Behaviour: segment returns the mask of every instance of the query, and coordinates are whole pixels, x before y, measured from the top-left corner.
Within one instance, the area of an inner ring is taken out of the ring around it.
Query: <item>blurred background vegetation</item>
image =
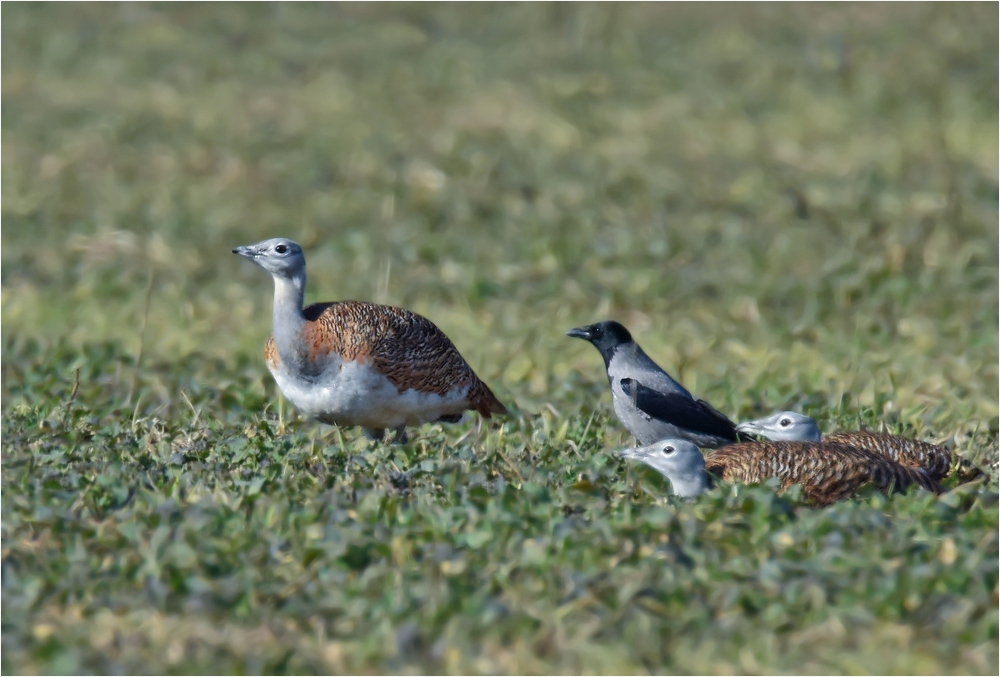
[[[533,420],[591,440],[588,455],[628,439],[608,416],[606,382],[594,349],[562,336],[571,327],[611,317],[626,323],[649,353],[696,393],[736,419],[792,407],[818,416],[826,429],[882,421],[894,429],[952,444],[987,467],[998,459],[998,11],[996,3],[900,4],[36,4],[4,3],[2,10],[2,366],[5,437],[29,445],[73,398],[101,425],[156,415],[176,427],[193,410],[236,431],[279,401],[259,354],[270,327],[270,280],[229,250],[279,234],[304,244],[309,265],[308,301],[361,298],[405,306],[426,315],[447,332],[478,373],[521,413],[510,443],[531,446]],[[564,661],[534,644],[515,661],[498,649],[479,663],[419,654],[421,669],[471,671],[679,670],[748,672],[804,669],[782,645],[761,664],[719,640],[657,663],[612,653],[606,664],[572,651],[558,637]],[[881,663],[877,646],[862,663],[820,661],[816,670],[993,671],[997,653],[974,636],[944,644],[928,662]],[[8,640],[9,618],[35,618],[44,595],[5,609],[4,646],[20,652],[16,671],[84,670],[78,654],[43,649],[52,631],[19,630]],[[409,663],[351,662],[328,647],[302,663],[218,663],[216,654],[192,658],[187,670],[398,670]],[[6,543],[27,533],[10,520],[11,446],[5,447],[4,598],[16,567]],[[996,634],[994,576],[991,614],[981,621]],[[83,375],[78,398],[70,397],[76,367]],[[514,466],[535,462],[508,448]],[[996,555],[996,539],[971,546]]]
[[[834,387],[869,401],[894,375],[907,381],[896,405],[963,401],[975,420],[996,414],[997,354],[997,47],[992,5],[702,7],[683,5],[345,5],[53,6],[5,9],[3,109],[3,317],[6,336],[75,343],[116,340],[137,353],[147,286],[152,283],[146,355],[174,361],[193,351],[224,357],[257,352],[269,325],[269,282],[229,253],[232,246],[280,234],[297,239],[309,249],[311,300],[365,297],[426,312],[454,337],[476,367],[516,400],[536,405],[557,395],[572,369],[596,372],[591,353],[561,337],[566,328],[613,315],[631,326],[649,349],[700,391],[721,383],[738,393],[765,377],[788,382],[789,393]]]

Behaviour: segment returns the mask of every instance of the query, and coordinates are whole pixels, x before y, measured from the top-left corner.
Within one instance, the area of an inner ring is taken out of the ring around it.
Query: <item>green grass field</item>
[[[788,5],[2,4],[2,673],[996,673],[998,668],[998,9],[996,4]],[[626,323],[646,351],[696,393],[736,420],[788,408],[814,415],[826,431],[872,425],[952,446],[990,472],[990,481],[944,494],[871,495],[815,512],[770,487],[720,487],[692,502],[667,498],[670,484],[648,469],[627,466],[606,453],[631,441],[613,415],[599,354],[564,330],[610,317]],[[309,263],[307,302],[354,298],[407,306],[438,323],[513,413],[497,425],[423,426],[402,447],[372,446],[357,429],[333,429],[302,420],[277,391],[260,354],[271,325],[268,276],[229,250],[279,234],[303,243]]]

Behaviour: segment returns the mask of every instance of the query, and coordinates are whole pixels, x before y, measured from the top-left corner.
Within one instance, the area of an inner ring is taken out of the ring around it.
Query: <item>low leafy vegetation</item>
[[[3,6],[3,25],[2,664],[4,673],[154,672],[741,673],[995,673],[998,661],[997,348],[997,18],[995,5],[716,7],[496,4],[487,6]],[[989,472],[989,480],[932,494],[868,495],[815,512],[772,486],[717,488],[695,501],[677,501],[656,472],[618,462],[608,451],[630,442],[611,413],[599,356],[561,332],[609,316],[627,323],[649,353],[699,395],[737,419],[786,408],[804,410],[829,430],[870,425],[951,445]],[[281,234],[307,246],[310,299],[363,298],[406,305],[437,322],[513,412],[506,420],[423,427],[402,447],[372,445],[359,434],[301,421],[276,391],[259,354],[269,326],[269,281],[228,253],[233,246]]]

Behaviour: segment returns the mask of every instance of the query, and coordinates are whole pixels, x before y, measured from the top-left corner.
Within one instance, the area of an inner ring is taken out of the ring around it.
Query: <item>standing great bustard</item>
[[[477,376],[445,334],[429,320],[405,309],[366,302],[350,301],[314,304],[302,309],[306,277],[305,260],[301,247],[290,239],[274,238],[253,245],[234,248],[232,252],[246,257],[271,274],[274,281],[273,334],[266,343],[264,352],[267,365],[282,393],[303,413],[328,424],[343,426],[360,425],[369,438],[382,440],[386,428],[395,429],[395,443],[406,443],[405,427],[435,421],[458,422],[466,409],[478,411],[484,418],[508,413],[489,388]]]
[[[694,497],[708,489],[714,476],[725,482],[758,483],[773,477],[779,479],[782,491],[795,484],[800,484],[807,499],[814,507],[822,507],[850,497],[867,484],[871,484],[884,493],[904,490],[914,484],[939,494],[940,486],[920,470],[908,468],[875,454],[859,449],[832,444],[825,445],[803,442],[748,442],[734,444],[712,451],[704,457],[695,444],[684,439],[665,439],[644,447],[627,448],[618,452],[621,457],[646,463],[670,479],[674,493],[682,497]]]
[[[740,423],[736,428],[742,433],[761,436],[769,440],[811,441],[850,446],[876,453],[908,467],[922,469],[934,480],[940,481],[947,477],[954,467],[955,474],[964,483],[984,474],[981,470],[969,461],[943,447],[906,437],[869,431],[844,431],[823,437],[815,420],[802,414],[786,411],[761,419]]]

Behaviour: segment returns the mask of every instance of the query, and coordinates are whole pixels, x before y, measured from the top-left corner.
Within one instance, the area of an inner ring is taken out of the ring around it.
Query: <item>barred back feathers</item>
[[[877,454],[858,448],[830,443],[796,442],[789,441],[773,442],[740,442],[711,452],[705,458],[706,470],[727,482],[759,483],[771,477],[779,478],[783,490],[794,484],[802,485],[804,494],[814,506],[822,507],[847,498],[869,483],[883,492],[901,491],[915,484],[935,493],[942,492],[938,483],[921,470],[905,467]]]

